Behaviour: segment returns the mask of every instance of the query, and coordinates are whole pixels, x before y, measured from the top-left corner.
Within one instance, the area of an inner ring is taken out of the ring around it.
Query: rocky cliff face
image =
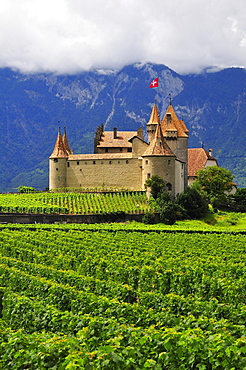
[[[1,160],[0,167],[0,191],[14,191],[18,185],[29,185],[42,190],[48,185],[48,158],[53,149],[57,133],[58,126],[66,126],[70,144],[76,153],[93,152],[93,139],[95,128],[103,122],[106,126],[108,131],[116,126],[121,130],[135,130],[141,125],[144,129],[150,114],[152,105],[156,100],[162,117],[167,107],[171,93],[173,106],[181,119],[183,118],[190,131],[189,147],[199,147],[204,143],[205,148],[213,148],[220,165],[233,171],[237,183],[241,186],[246,187],[245,138],[246,96],[246,70],[237,68],[224,70],[220,72],[181,76],[163,65],[141,63],[124,67],[121,71],[98,70],[74,76],[41,75],[21,75],[7,69],[0,70],[0,127],[1,131],[0,144]],[[149,84],[154,77],[159,77],[159,89],[149,89]]]

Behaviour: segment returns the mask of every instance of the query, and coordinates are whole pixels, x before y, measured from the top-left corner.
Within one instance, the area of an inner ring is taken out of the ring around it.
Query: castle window
[[[122,148],[120,148],[120,152],[122,152]]]
[[[118,161],[118,164],[120,164],[120,161]]]
[[[150,179],[151,175],[149,172],[147,175],[147,179]]]
[[[148,160],[146,160],[145,164],[146,162],[146,166],[148,164]]]
[[[70,162],[67,162],[67,167],[70,167]]]
[[[96,164],[96,161],[93,161],[93,164]]]
[[[56,168],[56,171],[58,171],[58,168]]]
[[[57,163],[58,161],[58,159],[56,158],[54,158],[54,162]]]
[[[168,161],[168,165],[170,165],[171,161],[169,159]]]
[[[103,160],[102,162],[101,160],[101,164],[104,164]]]
[[[170,191],[172,190],[172,184],[171,183],[167,183],[166,186],[167,190]]]
[[[85,162],[85,165],[87,165],[87,162]]]
[[[108,152],[108,148],[105,148],[105,152],[107,153]]]
[[[77,165],[79,165],[79,161],[77,161]]]
[[[129,162],[129,160],[126,160],[126,164],[130,163]]]
[[[132,152],[132,148],[128,148],[127,150],[128,152]]]
[[[112,164],[112,161],[109,161],[109,164]]]

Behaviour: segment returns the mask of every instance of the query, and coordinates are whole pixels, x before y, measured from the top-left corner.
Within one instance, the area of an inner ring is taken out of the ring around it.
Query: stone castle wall
[[[55,166],[54,159],[50,159],[50,167],[51,179],[52,179],[50,188],[65,187],[99,187],[103,185],[107,187],[126,188],[130,190],[143,190],[142,185],[142,174],[141,161],[136,158],[130,158],[128,159],[78,160],[70,160],[58,159],[59,162],[65,161],[65,170],[64,169],[64,165]],[[64,187],[64,181],[60,181],[66,176],[66,184]]]

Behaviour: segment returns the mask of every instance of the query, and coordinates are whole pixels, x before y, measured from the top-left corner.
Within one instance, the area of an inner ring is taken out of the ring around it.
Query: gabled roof
[[[156,124],[157,126],[160,122],[160,119],[158,109],[156,105],[157,104],[155,104],[152,109],[152,110],[149,121],[147,124],[148,125]]]
[[[184,122],[184,121],[178,119],[177,115],[176,114],[172,105],[170,104],[162,121],[161,124],[164,135],[165,135],[165,131],[169,130],[173,131],[177,130],[177,136],[180,137],[188,137],[189,130],[187,128]],[[171,115],[171,120],[172,121],[168,122],[167,116],[170,115]]]
[[[203,148],[189,148],[188,151],[188,176],[193,176],[193,177],[197,175],[197,171],[204,168],[205,167],[208,160],[210,160],[215,161],[215,165],[217,165],[217,160],[212,156]]]
[[[132,137],[137,136],[137,131],[127,131],[121,132],[117,131],[117,136],[114,140],[114,131],[104,131],[101,136],[101,138],[98,145],[97,144],[97,148],[112,147],[124,147],[128,148],[132,147],[132,145],[129,141]]]
[[[62,136],[59,129],[54,149],[50,157],[51,158],[67,158],[69,154],[66,149]]]
[[[175,156],[164,139],[162,131],[161,126],[159,123],[156,130],[154,138],[150,143],[148,147],[142,156]]]

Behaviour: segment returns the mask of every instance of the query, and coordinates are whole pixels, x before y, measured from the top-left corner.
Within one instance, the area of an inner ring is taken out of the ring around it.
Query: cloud
[[[147,61],[165,64],[179,73],[200,73],[203,69],[211,67],[246,66],[246,8],[243,0],[236,0],[232,3],[228,0],[151,0],[7,0],[1,0],[0,17],[0,67],[8,67],[17,69],[24,73],[48,72],[63,73],[76,73],[93,68],[120,68],[130,63]]]

